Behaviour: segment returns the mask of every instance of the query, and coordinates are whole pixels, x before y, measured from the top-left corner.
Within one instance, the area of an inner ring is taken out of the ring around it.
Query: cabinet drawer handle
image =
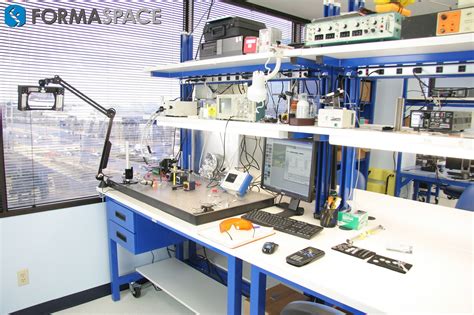
[[[121,233],[117,231],[116,232],[116,236],[120,239],[125,242],[127,242],[127,240],[126,236]]]
[[[117,211],[115,211],[115,216],[121,220],[124,221],[126,221],[126,216],[123,214]]]

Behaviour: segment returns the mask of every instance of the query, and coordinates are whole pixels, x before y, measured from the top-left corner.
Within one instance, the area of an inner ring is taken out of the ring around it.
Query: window
[[[64,112],[42,111],[21,112],[17,110],[17,85],[37,85],[39,79],[60,75],[67,82],[106,108],[115,107],[117,114],[112,131],[112,150],[106,174],[124,169],[124,142],[129,140],[132,163],[140,163],[140,135],[151,113],[155,112],[159,106],[161,97],[172,98],[179,96],[179,80],[154,78],[143,69],[147,66],[179,62],[180,34],[182,27],[182,3],[177,1],[170,2],[126,1],[30,1],[20,3],[27,9],[27,22],[23,27],[11,28],[4,24],[4,15],[0,14],[0,107],[2,114],[3,140],[8,208],[12,210],[96,196],[96,176],[108,119],[66,90]],[[162,10],[161,25],[120,24],[114,25],[53,24],[49,26],[41,22],[31,25],[31,9],[85,9],[89,15],[93,7],[99,10],[106,8],[138,11],[142,7]],[[157,158],[173,153],[172,143],[179,143],[175,130],[153,126],[150,147]],[[1,2],[0,9],[1,13],[10,3]]]

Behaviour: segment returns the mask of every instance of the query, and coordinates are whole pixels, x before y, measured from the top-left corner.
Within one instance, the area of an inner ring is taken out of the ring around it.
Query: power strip
[[[400,77],[413,76],[414,73],[421,77],[423,76],[444,75],[474,74],[474,63],[464,63],[460,64],[429,65],[392,67],[359,67],[357,73],[360,78],[369,77],[374,78],[381,77]]]
[[[234,74],[214,76],[203,77],[197,78],[188,78],[191,80],[199,80],[200,83],[220,83],[233,82],[252,81],[252,73],[245,73],[243,74]],[[310,77],[309,71],[305,70],[298,70],[294,71],[283,71],[277,74],[272,80],[282,80],[286,79],[290,80],[297,79],[305,79]]]

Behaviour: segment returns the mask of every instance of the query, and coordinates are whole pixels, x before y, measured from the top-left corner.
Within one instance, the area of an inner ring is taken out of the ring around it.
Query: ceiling
[[[323,16],[323,0],[247,0],[247,2],[291,15],[303,18],[309,20]],[[414,4],[408,7],[412,11],[412,15],[420,15],[439,11],[448,10],[450,6],[455,8],[457,1],[455,0],[417,0]],[[347,6],[348,0],[337,0],[335,1],[341,3],[341,12],[347,12]],[[374,9],[375,5],[373,0],[366,0],[366,7],[369,9]]]

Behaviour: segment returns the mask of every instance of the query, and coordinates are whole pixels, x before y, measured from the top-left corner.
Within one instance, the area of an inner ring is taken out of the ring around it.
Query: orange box
[[[442,12],[438,13],[437,24],[437,35],[444,35],[456,33],[460,33],[461,15],[461,10],[450,11]]]

